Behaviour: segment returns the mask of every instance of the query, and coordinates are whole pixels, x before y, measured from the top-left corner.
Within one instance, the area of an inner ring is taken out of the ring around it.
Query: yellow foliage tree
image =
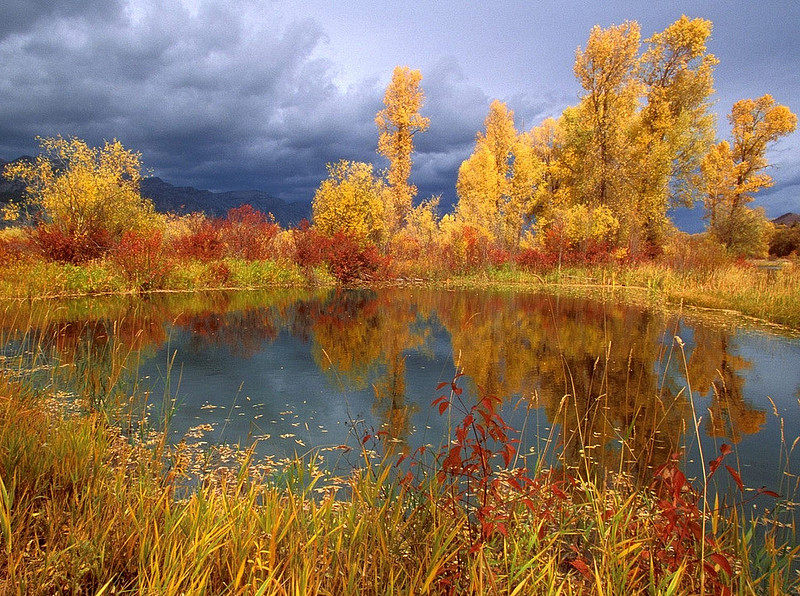
[[[669,225],[667,209],[676,205],[692,206],[701,194],[694,175],[714,138],[714,116],[709,112],[710,96],[713,92],[713,70],[718,61],[712,54],[706,53],[706,44],[711,34],[711,21],[683,17],[647,40],[648,46],[640,61],[639,76],[644,86],[644,104],[633,127],[634,148],[633,173],[636,183],[638,221],[644,241],[659,245]]]
[[[533,137],[529,134],[518,134],[514,126],[513,111],[509,110],[505,103],[495,100],[491,105],[484,123],[486,132],[478,133],[473,154],[460,165],[457,183],[458,200],[457,215],[465,223],[487,237],[493,243],[512,249],[518,248],[522,231],[526,220],[532,212],[532,201],[544,169],[534,150]]]
[[[18,162],[6,168],[5,176],[22,180],[26,185],[27,199],[42,210],[46,219],[72,237],[87,237],[101,230],[116,238],[127,230],[146,229],[157,220],[151,201],[142,198],[139,190],[141,163],[141,155],[125,149],[119,141],[106,142],[103,147],[89,147],[83,139],[58,137],[39,139],[42,152],[33,162]]]
[[[669,228],[668,208],[678,204],[691,205],[701,194],[695,174],[713,139],[714,119],[709,109],[716,58],[705,50],[711,31],[711,22],[684,16],[663,31],[649,38],[644,52],[640,55],[640,29],[638,23],[630,22],[604,29],[594,27],[585,48],[577,51],[574,71],[585,92],[578,105],[566,109],[558,123],[560,137],[557,150],[547,169],[544,199],[555,201],[562,210],[581,203],[591,208],[602,205],[609,209],[620,224],[615,242],[635,251],[662,243]],[[547,129],[537,133],[546,139]],[[536,147],[548,147],[538,139]],[[556,130],[551,122],[549,131]]]
[[[430,120],[419,113],[424,101],[424,95],[420,85],[422,77],[420,71],[398,66],[394,69],[392,79],[385,92],[384,101],[385,108],[378,112],[375,121],[379,131],[378,152],[389,160],[387,199],[387,227],[390,237],[404,225],[406,218],[412,207],[413,199],[417,191],[416,187],[409,182],[411,172],[414,134],[427,130]]]
[[[640,85],[635,76],[640,39],[639,25],[634,22],[627,22],[622,25],[602,29],[598,26],[593,27],[585,49],[577,50],[574,72],[586,93],[577,107],[566,110],[563,117],[566,150],[562,151],[562,160],[567,168],[573,203],[608,206],[621,221],[624,213],[629,221],[632,211],[630,182],[626,174],[626,166],[630,158],[631,144],[628,131],[637,106]]]
[[[762,213],[748,207],[757,192],[772,185],[772,178],[764,171],[768,165],[766,154],[769,144],[794,131],[797,125],[797,116],[790,111],[788,107],[776,104],[771,95],[767,94],[756,100],[750,99],[736,101],[728,118],[732,126],[732,145],[723,140],[712,148],[701,163],[701,170],[705,193],[706,216],[709,221],[709,231],[723,243],[730,251],[741,254],[757,254],[764,251],[769,227]]]
[[[385,223],[383,198],[385,191],[382,181],[373,175],[373,168],[371,164],[342,160],[334,164],[327,164],[329,177],[321,183],[315,194],[312,205],[312,214],[314,225],[324,234],[331,236],[341,230],[356,239],[362,246],[370,243],[381,246],[385,239]]]

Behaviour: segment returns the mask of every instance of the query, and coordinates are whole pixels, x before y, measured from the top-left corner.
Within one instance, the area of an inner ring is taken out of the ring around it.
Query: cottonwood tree
[[[386,191],[383,182],[373,174],[372,164],[342,160],[334,164],[327,164],[328,178],[321,183],[315,194],[312,204],[312,215],[314,224],[320,232],[328,236],[332,236],[340,231],[347,233],[363,246],[370,244],[381,246],[386,238],[384,196]]]
[[[767,94],[755,100],[749,98],[735,103],[728,118],[732,126],[732,143],[722,141],[711,148],[702,163],[702,179],[704,184],[706,217],[709,222],[709,231],[733,253],[749,255],[765,252],[767,226],[763,211],[754,210],[748,207],[757,192],[772,185],[774,181],[765,171],[769,164],[765,154],[769,145],[796,129],[797,117],[788,107],[776,104],[771,95]]]
[[[141,231],[153,225],[157,218],[151,202],[141,197],[139,188],[141,176],[141,157],[139,153],[126,150],[118,140],[107,142],[101,147],[89,147],[83,139],[58,137],[39,139],[42,152],[33,162],[19,161],[7,167],[5,174],[8,178],[18,179],[26,183],[26,198],[37,208],[41,209],[45,222],[77,243],[92,241],[109,243],[118,238],[127,230]],[[101,252],[109,246],[97,246],[97,251]]]
[[[609,207],[620,222],[623,237],[630,224],[634,206],[632,190],[627,172],[633,146],[629,133],[631,123],[636,113],[641,85],[635,76],[638,60],[640,37],[639,25],[634,22],[628,22],[602,30],[598,25],[592,29],[586,48],[577,50],[574,72],[585,92],[578,106],[565,110],[562,119],[565,137],[565,143],[561,158],[567,172],[571,203],[584,204],[591,208],[602,206]]]
[[[584,91],[579,104],[566,109],[559,120],[536,132],[536,151],[549,157],[545,176],[547,184],[540,187],[541,204],[552,201],[551,217],[580,205],[591,213],[602,208],[604,214],[610,213],[618,222],[612,243],[635,250],[661,244],[670,226],[667,209],[678,204],[691,204],[701,196],[695,173],[713,139],[714,119],[709,109],[716,58],[705,50],[712,24],[702,19],[690,19],[684,16],[664,30],[647,39],[644,52],[640,54],[640,30],[637,23],[593,29],[585,48],[577,50],[574,71]],[[546,225],[548,210],[545,206],[541,224]]]
[[[429,125],[429,119],[420,114],[424,99],[424,95],[420,85],[422,77],[420,71],[399,66],[394,69],[392,78],[385,92],[384,101],[385,108],[378,112],[375,121],[380,133],[378,143],[378,152],[389,160],[389,167],[387,175],[387,228],[390,238],[402,227],[411,208],[417,191],[416,187],[409,182],[412,166],[413,138],[416,133],[426,131]]]
[[[491,243],[512,249],[518,248],[523,227],[532,210],[531,203],[543,171],[543,165],[536,155],[533,145],[533,137],[529,134],[518,134],[513,123],[513,111],[509,110],[505,103],[495,100],[490,106],[489,112],[484,122],[485,132],[477,134],[475,148],[472,155],[460,165],[457,183],[458,201],[457,215],[464,224],[481,231]]]
[[[701,191],[695,181],[695,174],[714,139],[715,118],[710,111],[710,97],[713,92],[713,68],[719,61],[705,50],[712,29],[711,21],[683,16],[679,20],[647,40],[648,46],[640,61],[638,75],[644,87],[644,104],[633,127],[635,189],[638,201],[637,210],[643,241],[653,245],[660,244],[669,226],[667,211],[669,207],[681,205],[690,207],[701,198]]]

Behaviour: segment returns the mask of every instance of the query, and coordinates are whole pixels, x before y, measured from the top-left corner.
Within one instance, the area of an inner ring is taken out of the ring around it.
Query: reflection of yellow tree
[[[726,437],[737,443],[741,440],[742,434],[756,434],[766,422],[766,411],[754,408],[744,400],[743,391],[745,380],[740,372],[751,367],[751,363],[742,357],[732,353],[733,346],[729,332],[723,329],[712,329],[698,326],[694,331],[695,346],[688,361],[688,375],[693,387],[702,395],[712,391],[712,398],[705,424],[706,432],[712,437]]]
[[[376,397],[375,408],[391,441],[404,443],[410,430],[410,408],[405,402],[405,370],[404,351],[421,346],[427,338],[428,330],[414,325],[417,319],[417,310],[407,290],[385,290],[379,295],[374,292],[361,290],[337,291],[317,307],[318,313],[313,319],[312,356],[319,367],[335,377],[335,381],[347,384],[355,389],[362,389],[372,382]]]
[[[627,469],[646,474],[648,466],[664,461],[679,443],[686,410],[685,399],[676,401],[671,392],[660,388],[657,367],[662,357],[662,324],[645,311],[584,301],[519,294],[495,294],[487,298],[484,293],[441,294],[438,314],[452,335],[453,350],[463,370],[483,392],[507,399],[510,395],[537,396],[551,420],[562,427],[563,455],[568,466],[581,462],[585,452],[598,469]]]
[[[38,351],[62,364],[61,373],[71,375],[78,383],[76,389],[90,401],[97,402],[107,399],[110,393],[122,387],[138,369],[137,361],[154,354],[168,339],[167,326],[171,324],[192,330],[194,342],[228,346],[236,353],[248,356],[277,335],[283,315],[299,296],[297,292],[197,293],[190,296],[152,295],[144,299],[136,297],[118,297],[83,299],[59,302],[57,306],[42,302],[20,303],[16,308],[0,311],[0,334],[4,339],[31,343]]]

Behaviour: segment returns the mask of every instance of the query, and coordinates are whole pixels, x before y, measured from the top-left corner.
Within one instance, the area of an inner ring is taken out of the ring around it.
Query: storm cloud
[[[797,112],[800,108],[799,9],[791,3],[767,2],[733,13],[710,2],[662,3],[655,7],[628,1],[585,4],[574,2],[506,3],[467,7],[460,3],[325,2],[198,0],[84,0],[64,2],[10,0],[0,8],[0,159],[37,152],[36,136],[75,135],[95,144],[116,137],[128,148],[141,151],[144,166],[171,183],[215,190],[260,189],[287,200],[309,200],[325,173],[325,164],[340,159],[367,161],[384,168],[385,162],[376,153],[377,133],[374,120],[393,66],[402,63],[422,70],[430,130],[418,137],[414,179],[422,196],[444,194],[446,204],[453,200],[457,167],[470,152],[491,100],[498,96],[514,110],[518,127],[529,128],[577,101],[579,89],[571,71],[576,46],[584,44],[592,26],[639,19],[645,36],[664,28],[684,13],[711,19],[715,26],[711,50],[722,60],[717,70],[718,112],[725,114],[736,99],[770,93]],[[800,211],[797,189],[798,139],[795,133],[774,152],[776,186],[772,191],[774,209]],[[724,115],[720,116],[720,136],[726,134]]]

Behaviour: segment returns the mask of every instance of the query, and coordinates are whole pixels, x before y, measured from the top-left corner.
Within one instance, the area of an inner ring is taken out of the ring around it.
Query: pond
[[[520,432],[519,456],[531,467],[542,458],[551,466],[577,467],[598,472],[624,470],[643,482],[674,453],[683,452],[683,463],[694,476],[700,475],[698,437],[706,463],[717,455],[723,442],[734,447],[733,465],[748,486],[790,493],[793,443],[800,434],[800,339],[794,335],[690,313],[667,313],[642,307],[522,291],[454,291],[424,288],[389,288],[375,290],[303,290],[153,295],[146,298],[123,297],[7,304],[1,318],[5,356],[24,353],[43,370],[67,371],[79,391],[100,402],[109,393],[147,395],[155,419],[163,401],[172,407],[169,428],[171,439],[256,446],[257,454],[280,457],[317,452],[337,454],[336,446],[357,443],[362,434],[383,431],[383,448],[408,453],[425,444],[435,448],[448,443],[454,420],[430,404],[445,391],[436,387],[455,378],[467,407],[486,394],[502,399],[502,417]]]

